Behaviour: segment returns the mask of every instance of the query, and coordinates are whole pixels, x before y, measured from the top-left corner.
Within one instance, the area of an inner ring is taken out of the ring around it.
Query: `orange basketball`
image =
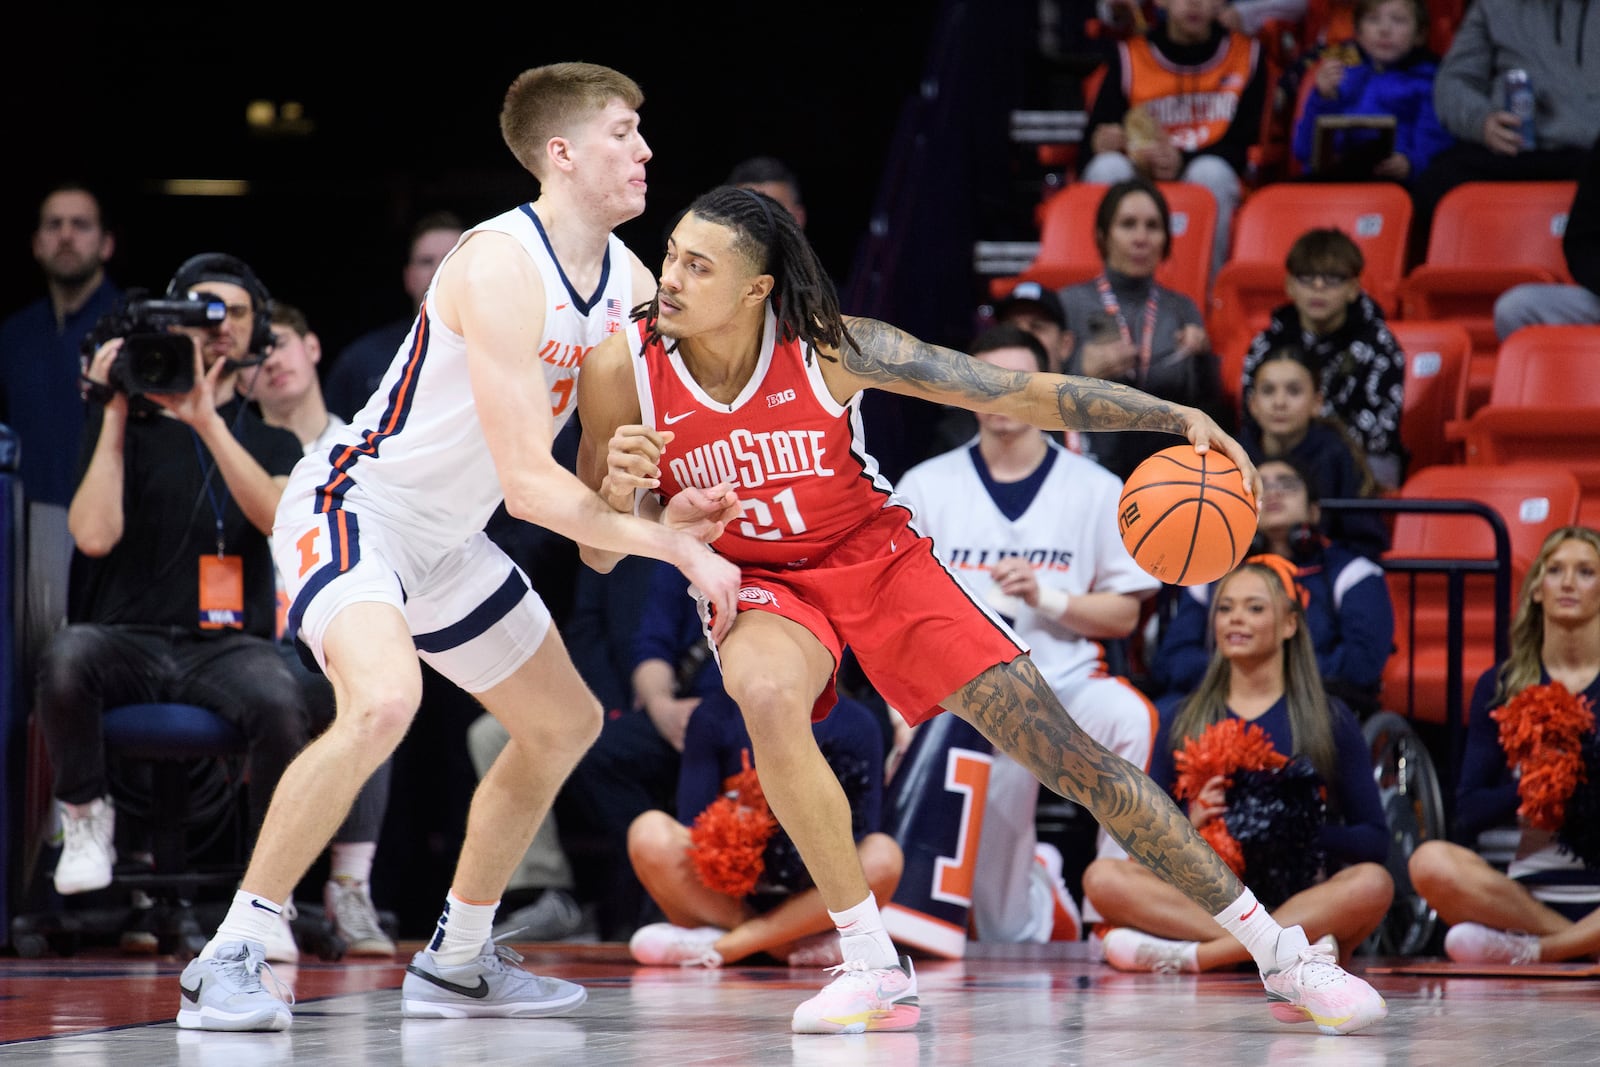
[[[1126,548],[1143,570],[1165,583],[1185,586],[1209,583],[1228,573],[1243,559],[1257,530],[1257,504],[1243,483],[1238,466],[1219,450],[1197,453],[1191,444],[1185,443],[1158,451],[1139,464],[1126,480],[1119,504],[1118,526]]]

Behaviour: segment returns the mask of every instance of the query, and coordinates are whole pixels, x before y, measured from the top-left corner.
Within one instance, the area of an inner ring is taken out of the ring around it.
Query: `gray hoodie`
[[[1591,0],[1473,0],[1439,67],[1434,89],[1435,109],[1443,125],[1459,139],[1481,144],[1483,123],[1490,112],[1504,109],[1502,76],[1507,69],[1520,68],[1527,71],[1536,95],[1538,148],[1588,148],[1600,134],[1600,11],[1590,12]]]

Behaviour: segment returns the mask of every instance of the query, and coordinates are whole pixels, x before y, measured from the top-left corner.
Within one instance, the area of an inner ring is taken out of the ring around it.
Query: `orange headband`
[[[1291,601],[1297,602],[1303,610],[1309,606],[1310,593],[1298,580],[1298,570],[1292,562],[1280,555],[1272,553],[1262,553],[1246,558],[1243,563],[1264,566],[1276,573]]]

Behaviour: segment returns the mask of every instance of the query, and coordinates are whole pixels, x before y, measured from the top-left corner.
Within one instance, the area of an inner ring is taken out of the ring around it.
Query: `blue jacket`
[[[1313,90],[1306,98],[1304,110],[1293,135],[1293,154],[1302,165],[1310,164],[1318,116],[1328,115],[1392,115],[1396,118],[1395,149],[1410,161],[1410,177],[1414,180],[1438,152],[1455,140],[1441,124],[1433,106],[1433,84],[1439,66],[1435,57],[1424,49],[1416,49],[1392,68],[1378,70],[1369,59],[1347,69],[1335,99],[1329,101]],[[1340,131],[1336,142],[1342,147],[1370,134],[1365,130]]]

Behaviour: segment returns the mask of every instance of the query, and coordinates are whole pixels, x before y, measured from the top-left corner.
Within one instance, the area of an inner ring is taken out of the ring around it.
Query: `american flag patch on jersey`
[[[604,330],[607,335],[613,334],[621,330],[622,326],[623,305],[619,299],[609,297],[606,301]]]

